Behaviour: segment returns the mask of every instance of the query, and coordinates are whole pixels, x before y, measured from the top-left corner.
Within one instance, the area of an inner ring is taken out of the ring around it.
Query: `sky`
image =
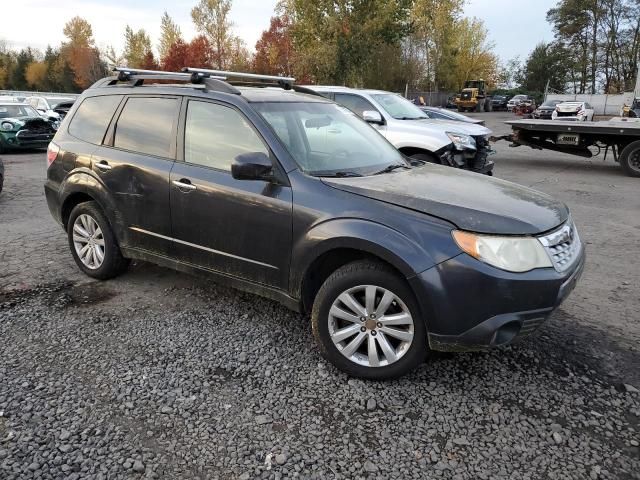
[[[62,32],[63,25],[76,14],[83,17],[91,23],[98,48],[112,45],[120,52],[123,47],[124,28],[127,23],[135,30],[143,27],[150,35],[153,43],[157,42],[161,17],[165,9],[179,25],[186,39],[192,38],[196,33],[191,22],[190,11],[198,0],[3,0],[2,12],[3,21],[0,28],[0,38],[16,49],[31,46],[44,50],[48,44],[57,45],[64,39]],[[552,30],[546,21],[546,12],[556,4],[558,0],[467,0],[465,15],[483,19],[489,31],[490,40],[495,44],[495,51],[504,62],[519,55],[523,60],[538,42],[553,40]],[[252,50],[263,29],[267,29],[277,0],[233,0],[231,18],[234,24],[234,31]]]

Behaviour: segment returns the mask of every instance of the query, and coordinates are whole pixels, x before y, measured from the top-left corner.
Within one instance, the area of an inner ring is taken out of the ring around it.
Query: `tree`
[[[28,47],[23,49],[17,54],[14,68],[12,69],[9,81],[12,88],[18,90],[26,90],[29,88],[29,84],[26,78],[26,72],[28,65],[35,61],[34,51]]]
[[[26,67],[25,77],[27,84],[32,88],[39,90],[43,90],[46,88],[47,78],[47,64],[44,62],[32,62]]]
[[[362,85],[368,71],[373,65],[376,55],[384,45],[397,45],[410,30],[409,15],[410,0],[320,0],[287,0],[283,5],[283,10],[293,19],[292,34],[294,49],[297,53],[296,70],[302,74],[310,74],[317,82],[341,84]]]
[[[180,39],[172,44],[162,61],[162,68],[171,71],[180,71],[183,67],[187,66],[199,68],[212,68],[211,61],[211,56],[212,50],[208,40],[205,36],[201,35],[194,38],[189,44]]]
[[[71,44],[75,47],[90,47],[94,45],[92,27],[88,21],[78,16],[74,16],[70,21],[66,23],[63,29],[63,33],[67,38],[70,44]]]
[[[158,51],[160,60],[161,62],[168,53],[171,46],[179,40],[182,40],[182,35],[179,27],[171,18],[165,10],[161,20],[161,29],[160,38],[158,46]]]
[[[153,53],[152,52],[150,37],[143,28],[135,32],[127,25],[125,28],[125,47],[123,55],[125,59],[127,66],[133,68],[142,68],[148,55]]]
[[[78,88],[84,89],[105,75],[106,67],[100,58],[100,55],[93,38],[91,25],[85,20],[76,16],[66,23],[63,30],[64,35],[67,37],[67,41],[62,44],[60,51],[61,58],[58,61],[63,63],[57,67],[57,71],[59,75],[65,75],[66,69],[64,63],[68,64],[69,68],[74,72],[74,81]]]
[[[191,13],[192,19],[196,27],[197,31],[206,37],[213,48],[212,60],[214,66],[218,69],[225,69],[230,61],[230,55],[231,45],[233,38],[231,31],[232,23],[229,18],[229,14],[232,4],[232,0],[200,0],[198,4],[192,9]]]
[[[551,89],[562,92],[566,89],[567,77],[570,66],[567,65],[568,54],[558,44],[551,44],[541,43],[536,46],[527,59],[523,73],[523,88],[528,91],[543,92],[548,82]]]
[[[451,88],[453,82],[452,75],[454,64],[455,44],[462,12],[464,0],[414,0],[411,13],[413,31],[405,45],[408,60],[417,63],[418,82],[429,90],[438,90],[444,88]]]
[[[256,42],[253,68],[257,73],[275,75],[291,76],[293,73],[293,48],[291,34],[291,20],[289,16],[285,14],[284,15],[271,17],[269,29],[262,32],[260,39]]]
[[[462,89],[466,80],[475,79],[484,79],[490,86],[494,86],[499,82],[498,71],[498,60],[493,51],[494,46],[488,40],[488,33],[482,21],[476,18],[464,18],[456,24],[457,35],[455,39],[454,48],[455,53],[452,63],[452,85],[458,91]]]

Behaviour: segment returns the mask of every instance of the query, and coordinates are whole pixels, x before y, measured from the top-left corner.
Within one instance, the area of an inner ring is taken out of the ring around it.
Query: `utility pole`
[[[543,101],[545,102],[547,101],[547,97],[549,88],[550,80],[548,79],[545,86],[544,99]]]
[[[638,70],[636,80],[636,84],[634,94],[634,98],[640,98],[640,62],[638,65]]]

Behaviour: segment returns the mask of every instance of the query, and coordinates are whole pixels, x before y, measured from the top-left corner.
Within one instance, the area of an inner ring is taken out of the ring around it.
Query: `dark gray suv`
[[[585,252],[566,206],[545,195],[512,183],[406,158],[372,128],[347,109],[293,85],[292,79],[192,69],[176,74],[121,69],[118,75],[98,82],[75,103],[49,147],[46,196],[51,213],[67,232],[70,250],[79,268],[92,278],[109,279],[124,271],[129,259],[141,259],[184,271],[209,274],[220,282],[274,299],[297,311],[311,313],[313,331],[322,354],[337,367],[357,377],[386,378],[402,375],[423,360],[429,350],[474,350],[508,344],[534,331],[571,292],[583,269]],[[244,86],[234,86],[229,78],[244,77]]]

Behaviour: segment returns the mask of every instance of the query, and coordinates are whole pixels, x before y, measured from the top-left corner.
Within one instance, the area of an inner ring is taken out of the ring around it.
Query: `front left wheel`
[[[405,374],[422,362],[427,354],[426,329],[413,294],[405,280],[389,267],[381,263],[366,260],[350,263],[340,268],[330,275],[320,289],[315,299],[312,314],[313,333],[323,356],[338,368],[352,376],[379,380],[398,377]]]
[[[78,266],[86,275],[103,280],[115,277],[121,273],[127,268],[129,261],[122,256],[109,222],[97,203],[93,201],[79,203],[73,208],[67,225],[68,239],[73,258]]]

